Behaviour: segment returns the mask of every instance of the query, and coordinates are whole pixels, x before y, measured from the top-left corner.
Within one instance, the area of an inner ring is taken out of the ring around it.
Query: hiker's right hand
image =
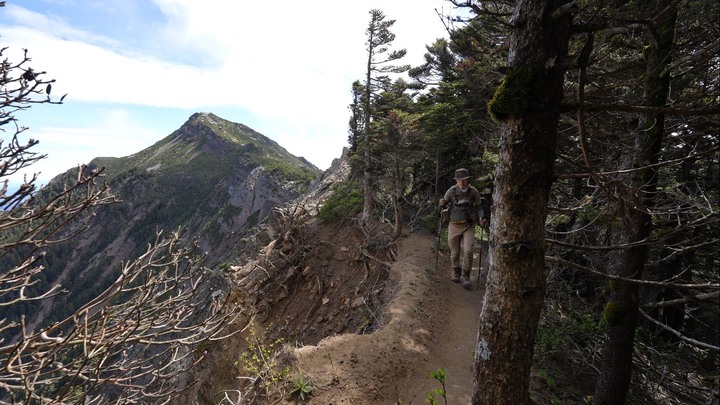
[[[439,207],[441,207],[441,208],[445,206],[446,202],[447,201],[443,198],[442,197],[439,201]]]

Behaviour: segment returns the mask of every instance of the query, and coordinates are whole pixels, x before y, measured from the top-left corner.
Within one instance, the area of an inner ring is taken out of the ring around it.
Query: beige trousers
[[[464,223],[461,224],[450,222],[448,226],[448,242],[451,252],[451,266],[454,268],[462,268],[464,272],[469,274],[472,269],[473,255],[472,249],[475,241],[475,226]],[[462,252],[462,264],[461,261],[461,250]]]

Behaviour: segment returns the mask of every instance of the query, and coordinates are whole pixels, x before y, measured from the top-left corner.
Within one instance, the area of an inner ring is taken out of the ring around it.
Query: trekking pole
[[[480,246],[479,257],[478,272],[476,285],[476,289],[479,289],[480,280],[481,276],[482,264],[482,256],[483,236],[483,228],[481,225],[480,234]]]
[[[440,247],[440,243],[442,228],[442,212],[441,210],[438,216],[438,235],[436,249],[436,256],[435,273],[439,272],[438,271],[439,251]]]

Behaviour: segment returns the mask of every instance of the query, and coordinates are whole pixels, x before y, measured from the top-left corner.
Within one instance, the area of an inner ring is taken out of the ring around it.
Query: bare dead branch
[[[711,344],[696,340],[691,338],[684,335],[678,331],[656,320],[641,309],[637,310],[648,320],[654,324],[671,333],[687,343],[701,348],[706,349],[717,351],[720,350],[720,346],[711,345]]]
[[[689,290],[694,289],[707,289],[716,290],[720,289],[720,284],[714,283],[695,283],[697,284],[687,283],[670,282],[647,280],[628,278],[607,274],[579,264],[554,256],[545,256],[545,261],[556,263],[563,266],[577,270],[603,278],[642,285],[649,285],[665,287],[669,287],[677,289],[685,289]]]
[[[180,230],[165,235],[159,230],[155,240],[140,257],[124,262],[114,283],[62,320],[45,326],[39,318],[21,312],[18,319],[0,319],[0,329],[4,339],[0,341],[0,391],[9,398],[26,403],[73,403],[96,404],[121,403],[147,403],[148,399],[169,403],[176,394],[194,384],[191,379],[179,384],[177,379],[200,361],[204,354],[194,350],[199,343],[225,338],[234,334],[227,329],[239,313],[239,308],[230,305],[229,285],[221,275],[201,266],[202,256],[196,255],[197,246],[182,239]],[[26,130],[17,124],[14,113],[37,103],[62,103],[50,99],[51,80],[44,80],[45,72],[32,70],[26,49],[24,57],[19,63],[2,60],[0,82],[0,127],[14,126],[14,134],[6,141],[0,139],[0,256],[10,268],[0,273],[0,308],[8,311],[19,305],[51,298],[64,291],[61,285],[50,286],[43,291],[35,291],[46,269],[41,263],[48,245],[69,240],[86,228],[85,220],[96,208],[118,201],[103,180],[102,167],[95,170],[80,165],[74,177],[66,175],[54,188],[35,189],[36,176],[26,177],[17,190],[10,190],[7,178],[44,157],[34,152],[35,139],[22,144],[18,136]],[[1,48],[1,57],[7,48]]]
[[[708,293],[698,294],[684,298],[678,299],[655,302],[648,303],[640,306],[643,308],[657,308],[673,306],[678,305],[698,302],[711,300],[720,297],[720,292],[712,292]]]
[[[648,114],[659,114],[683,116],[703,116],[720,115],[720,106],[705,108],[679,107],[656,107],[637,105],[601,104],[582,103],[582,104],[575,103],[573,104],[565,104],[564,107],[568,111],[582,110],[588,112],[600,111],[613,112],[622,112]]]

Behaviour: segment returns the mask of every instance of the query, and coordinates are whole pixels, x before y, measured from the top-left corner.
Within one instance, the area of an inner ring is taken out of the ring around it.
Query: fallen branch
[[[720,346],[716,346],[690,338],[684,335],[678,331],[654,319],[641,309],[638,309],[639,313],[640,313],[651,322],[675,335],[682,340],[690,344],[698,347],[715,351],[720,351]]]

